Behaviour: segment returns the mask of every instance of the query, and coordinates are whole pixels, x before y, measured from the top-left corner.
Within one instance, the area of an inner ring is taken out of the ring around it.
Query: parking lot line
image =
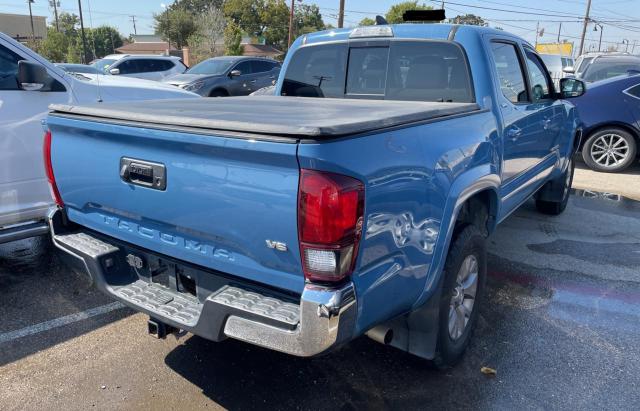
[[[107,313],[125,307],[121,302],[114,302],[112,303],[90,309],[37,324],[13,331],[0,334],[0,344],[4,343],[27,336],[36,334],[84,320],[89,318]]]

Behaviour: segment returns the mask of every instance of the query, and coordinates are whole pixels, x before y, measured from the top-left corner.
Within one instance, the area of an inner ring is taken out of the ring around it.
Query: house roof
[[[269,45],[253,44],[243,44],[244,50],[243,56],[269,56],[273,57],[284,54],[283,52]]]
[[[146,52],[163,52],[168,49],[172,50],[176,50],[173,46],[169,49],[169,44],[166,42],[144,42],[140,43],[130,43],[116,49],[117,52],[122,53],[133,53],[131,54]]]

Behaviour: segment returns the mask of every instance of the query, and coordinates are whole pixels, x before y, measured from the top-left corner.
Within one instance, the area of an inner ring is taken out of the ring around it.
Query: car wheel
[[[212,97],[226,97],[230,95],[225,91],[220,89],[216,89],[211,92],[209,96]]]
[[[561,185],[562,193],[562,198],[558,201],[549,201],[536,199],[536,207],[539,212],[551,215],[559,215],[565,210],[569,199],[575,168],[575,161],[570,157],[566,171],[557,180],[550,182],[553,184],[557,184]]]
[[[444,280],[440,303],[438,339],[434,361],[435,365],[442,369],[453,365],[461,358],[469,343],[477,321],[479,304],[483,294],[486,277],[486,239],[477,226],[470,225],[461,230],[452,243],[447,257],[443,274]]]
[[[635,139],[631,134],[624,130],[617,128],[608,128],[597,132],[591,135],[586,141],[582,149],[582,155],[584,160],[588,167],[594,170],[604,172],[618,172],[623,170],[630,166],[636,158],[637,146]]]

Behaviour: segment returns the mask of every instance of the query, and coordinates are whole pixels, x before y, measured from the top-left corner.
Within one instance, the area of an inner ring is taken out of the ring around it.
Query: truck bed
[[[465,114],[480,110],[476,103],[415,102],[378,100],[311,98],[276,96],[212,98],[175,100],[157,100],[141,103],[103,103],[83,106],[61,105],[51,105],[54,115],[87,119],[100,122],[119,123],[144,127],[166,129],[184,128],[223,132],[247,133],[253,135],[276,136],[286,139],[297,138],[314,140],[351,135],[386,128],[439,119],[454,115]]]

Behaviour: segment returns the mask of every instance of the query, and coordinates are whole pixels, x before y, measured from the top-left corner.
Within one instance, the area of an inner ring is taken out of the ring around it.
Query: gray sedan
[[[175,75],[164,80],[165,82],[196,93],[202,96],[216,97],[229,96],[239,96],[248,95],[257,90],[275,84],[281,68],[280,62],[264,58],[246,57],[228,57],[217,57],[206,60],[194,66],[182,74]]]

